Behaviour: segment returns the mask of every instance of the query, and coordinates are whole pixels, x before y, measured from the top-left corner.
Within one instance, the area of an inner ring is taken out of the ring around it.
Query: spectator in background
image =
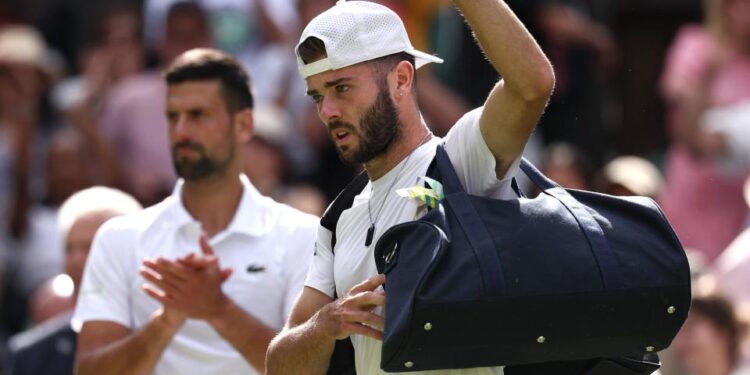
[[[736,104],[708,109],[701,117],[702,127],[700,131],[705,132],[717,140],[709,151],[717,157],[722,169],[729,173],[735,173],[750,170],[750,124],[750,97]]]
[[[745,330],[750,319],[750,229],[745,229],[721,254],[710,268],[706,276],[702,277],[694,288],[700,291],[706,290],[726,296],[733,306],[738,318],[745,324]],[[746,334],[744,339],[739,346],[740,354],[737,367],[743,367],[746,372],[740,374],[750,374],[750,342]],[[744,192],[745,204],[750,208],[750,177],[745,181]],[[718,361],[719,369],[724,362]],[[698,268],[691,265],[691,269]]]
[[[254,48],[268,42],[284,42],[296,29],[298,22],[293,0],[198,0],[193,1],[206,11],[209,17],[211,31],[215,38],[216,46],[224,51],[234,54],[241,53],[249,48]],[[158,46],[164,38],[165,32],[165,16],[171,7],[183,0],[144,0],[145,37],[146,42],[151,45]]]
[[[685,371],[682,375],[745,375],[750,374],[750,369],[740,365],[740,347],[747,328],[746,323],[739,320],[730,301],[718,295],[694,296],[691,305],[691,310],[687,320],[673,342],[673,347],[680,362]]]
[[[621,196],[644,196],[656,199],[660,195],[663,184],[663,178],[657,167],[647,160],[636,156],[621,156],[612,160],[606,164],[603,170],[603,185],[599,190],[607,194]]]
[[[197,0],[193,2],[205,10],[207,22],[214,46],[219,49],[232,54],[242,63],[243,67],[253,78],[253,85],[256,91],[256,103],[258,108],[272,105],[285,107],[289,79],[296,74],[290,39],[297,27],[297,14],[295,10],[296,0]],[[164,33],[164,16],[169,8],[179,0],[146,0],[144,3],[145,29],[147,41],[160,40],[157,36]]]
[[[750,99],[750,0],[706,0],[706,16],[704,25],[689,25],[680,29],[667,55],[660,87],[668,105],[668,115],[671,143],[666,158],[664,190],[660,198],[661,205],[685,247],[694,248],[701,252],[708,263],[712,263],[740,232],[748,217],[748,208],[742,201],[742,188],[747,171],[728,172],[722,170],[716,160],[716,154],[725,148],[725,140],[719,134],[706,130],[701,123],[701,117],[707,109],[731,105]]]
[[[47,294],[40,303],[52,303],[63,298],[71,301],[75,301],[87,257],[96,231],[104,222],[113,217],[135,212],[141,209],[140,204],[132,197],[120,191],[102,187],[93,187],[75,193],[62,204],[58,217],[58,225],[64,239],[65,255],[65,264],[64,271],[67,276],[67,284],[66,278],[56,277],[53,282],[53,293]],[[76,334],[70,326],[70,319],[72,311],[68,312],[22,333],[13,336],[9,342],[8,373],[16,375],[58,375],[73,374],[73,367],[76,342]],[[74,287],[71,291],[58,290],[67,285]]]
[[[31,296],[36,293],[46,280],[62,271],[63,265],[62,239],[57,223],[58,207],[75,192],[90,186],[107,182],[98,172],[107,168],[102,166],[106,157],[102,157],[99,153],[106,149],[87,142],[77,129],[64,126],[54,131],[46,145],[46,150],[39,147],[34,151],[44,155],[42,185],[34,191],[27,193],[30,197],[25,214],[24,233],[13,242],[14,253],[9,264],[9,285],[3,311],[6,321],[14,332],[21,329],[27,324],[27,309]]]
[[[78,57],[77,71],[81,71],[81,75],[70,77],[59,83],[53,90],[53,103],[62,111],[68,110],[78,105],[86,104],[96,110],[102,98],[113,85],[123,79],[140,71],[145,66],[145,53],[142,43],[140,15],[135,7],[121,3],[104,3],[98,10],[92,32]]]
[[[142,203],[149,204],[157,202],[169,193],[176,179],[170,157],[166,130],[165,105],[166,86],[158,70],[141,72],[124,80],[113,88],[110,95],[104,104],[104,112],[100,121],[103,134],[113,146],[115,152],[121,161],[126,190],[131,191]],[[198,4],[190,2],[176,2],[167,12],[164,38],[159,45],[159,55],[162,68],[167,65],[179,54],[189,49],[211,46],[211,33],[207,14]]]
[[[29,26],[13,25],[0,28],[0,263],[0,293],[3,299],[0,314],[0,334],[17,332],[22,329],[20,319],[14,319],[15,307],[19,306],[12,301],[17,296],[11,292],[15,286],[6,284],[12,277],[4,274],[4,269],[11,273],[19,252],[17,242],[26,238],[29,228],[29,210],[33,203],[32,187],[40,175],[38,167],[43,148],[43,135],[47,118],[42,117],[46,90],[57,76],[59,70],[39,33]]]
[[[736,238],[732,242],[727,248],[717,259],[714,265],[713,270],[717,278],[718,287],[721,292],[731,298],[732,300],[741,310],[750,312],[750,227],[748,227]],[[746,181],[744,187],[744,195],[747,206],[750,207],[750,176]],[[746,360],[750,361],[750,352],[748,352]]]
[[[566,143],[556,143],[551,145],[546,149],[544,158],[542,171],[547,176],[562,186],[566,188],[585,190],[591,190],[594,171],[592,163],[582,151],[574,145]]]
[[[608,122],[604,110],[606,104],[608,79],[612,76],[617,65],[619,51],[609,29],[594,17],[592,1],[582,0],[512,0],[512,7],[526,8],[530,15],[542,47],[550,58],[558,79],[554,94],[539,126],[546,143],[564,141],[575,145],[586,153],[596,166],[601,166],[606,154],[613,144],[606,127],[616,125]]]
[[[8,288],[3,311],[4,321],[13,333],[25,327],[27,299],[49,277],[60,272],[62,268],[61,242],[55,221],[59,205],[73,193],[93,184],[113,184],[115,179],[111,174],[114,169],[115,157],[92,124],[83,124],[73,129],[64,124],[49,132],[40,125],[57,122],[53,119],[41,118],[48,106],[46,89],[53,82],[54,70],[47,66],[51,53],[35,29],[29,27],[15,26],[3,30],[0,45],[0,98],[0,114],[4,119],[0,121],[0,143],[8,142],[14,167],[11,175],[2,175],[3,184],[13,184],[10,197],[0,192],[3,209],[3,217],[10,212],[9,224],[2,225],[12,234],[14,252],[8,263],[11,282]],[[107,71],[103,75],[115,75],[115,71]],[[127,69],[116,69],[123,75]],[[100,93],[91,93],[92,98]],[[112,33],[117,34],[117,27]]]
[[[49,51],[39,33],[30,26],[6,26],[0,30],[0,136],[0,155],[5,155],[0,162],[0,172],[4,173],[0,179],[0,203],[4,207],[11,207],[3,212],[2,222],[8,225],[2,229],[10,231],[11,235],[17,238],[21,236],[25,230],[27,209],[31,199],[29,186],[32,169],[32,161],[35,145],[39,140],[37,130],[40,123],[45,91],[57,73],[50,64]]]
[[[13,264],[13,282],[10,296],[14,297],[15,305],[8,306],[8,313],[13,312],[13,319],[19,327],[25,325],[28,303],[31,296],[45,281],[62,271],[64,262],[63,247],[64,239],[60,232],[57,220],[59,206],[74,193],[92,185],[93,180],[86,167],[89,160],[85,154],[86,146],[78,133],[72,129],[66,128],[54,133],[47,148],[45,168],[45,191],[42,199],[32,203],[28,210],[28,221],[26,233],[16,243],[17,252]]]
[[[79,131],[98,161],[95,172],[96,183],[111,186],[125,186],[122,174],[122,160],[118,158],[111,146],[111,140],[105,137],[99,123],[102,113],[102,107],[114,86],[128,77],[141,71],[145,64],[145,53],[142,43],[140,15],[134,6],[121,3],[105,3],[98,10],[94,28],[87,45],[83,48],[78,60],[80,75],[67,78],[54,87],[51,94],[52,104],[62,116],[62,122],[73,127]]]
[[[276,332],[281,329],[301,288],[311,256],[318,219],[263,197],[242,173],[241,150],[253,135],[253,100],[248,77],[237,61],[225,53],[210,49],[194,49],[181,54],[166,72],[166,125],[175,170],[182,178],[177,184],[172,195],[160,203],[135,214],[114,219],[101,228],[92,246],[73,320],[82,323],[76,360],[78,374],[262,374],[265,369],[264,357],[268,343]],[[203,254],[192,253],[199,245]]]

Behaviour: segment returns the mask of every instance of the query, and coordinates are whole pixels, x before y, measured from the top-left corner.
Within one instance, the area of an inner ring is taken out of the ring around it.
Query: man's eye
[[[349,90],[349,86],[347,85],[340,85],[336,86],[337,93],[343,93],[348,91]]]
[[[323,96],[319,94],[315,94],[315,95],[310,96],[311,100],[316,103],[320,103],[323,99]]]

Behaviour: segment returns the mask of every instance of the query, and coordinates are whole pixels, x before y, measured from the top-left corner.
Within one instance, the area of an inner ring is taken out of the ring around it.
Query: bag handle
[[[599,266],[600,276],[605,288],[618,288],[624,286],[624,278],[614,253],[611,249],[600,225],[596,220],[588,207],[582,204],[577,200],[565,189],[543,174],[530,162],[522,157],[520,168],[533,183],[544,193],[558,200],[575,218],[586,237],[595,259]]]
[[[485,295],[489,297],[499,297],[505,295],[505,279],[500,260],[489,232],[465,192],[446,152],[442,144],[436,148],[436,163],[445,194],[445,198],[463,230],[467,234],[466,238],[470,243],[478,262],[479,269],[483,279]],[[444,228],[450,239],[450,231],[446,224]]]
[[[505,287],[502,269],[490,235],[469,200],[443,145],[437,146],[436,155],[436,162],[446,197],[458,220],[465,232],[481,235],[468,237],[480,263],[480,270],[485,281],[485,286],[490,288],[487,292],[491,295],[502,295]],[[600,276],[605,287],[610,288],[616,288],[624,286],[624,278],[618,266],[617,260],[606,239],[602,229],[587,207],[579,202],[563,188],[540,172],[537,168],[523,157],[519,166],[523,172],[542,192],[559,201],[571,214],[576,220],[586,237],[595,259],[599,266]]]

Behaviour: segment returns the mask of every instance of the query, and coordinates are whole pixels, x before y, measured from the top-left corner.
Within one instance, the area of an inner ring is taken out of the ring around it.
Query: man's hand
[[[375,290],[385,282],[385,275],[379,274],[353,287],[346,295],[324,306],[317,315],[318,324],[335,339],[343,339],[355,334],[359,334],[379,340],[383,340],[384,318],[373,311],[378,307],[385,308],[385,295],[382,289]]]
[[[144,260],[141,275],[154,285],[146,284],[142,287],[151,297],[161,302],[167,310],[172,309],[180,311],[191,318],[209,320],[219,313],[228,301],[228,297],[223,293],[221,286],[233,272],[230,268],[220,269],[219,261],[208,244],[206,236],[202,235],[200,242],[202,254],[191,254],[176,260],[170,260],[162,258]]]

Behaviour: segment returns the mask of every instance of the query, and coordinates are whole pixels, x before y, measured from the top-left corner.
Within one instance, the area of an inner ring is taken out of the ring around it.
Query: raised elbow
[[[555,85],[555,77],[554,72],[551,66],[547,69],[541,69],[533,81],[526,88],[522,94],[522,96],[525,101],[534,103],[541,102],[547,102],[553,93]]]

